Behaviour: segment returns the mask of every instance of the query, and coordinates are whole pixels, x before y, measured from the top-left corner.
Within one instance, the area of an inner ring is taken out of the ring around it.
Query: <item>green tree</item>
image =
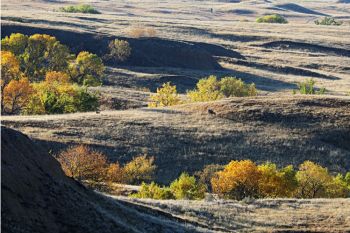
[[[157,88],[157,93],[155,94],[151,94],[150,98],[150,102],[148,104],[149,107],[162,107],[175,105],[180,103],[181,102],[180,98],[177,93],[176,87],[175,85],[171,85],[170,82],[166,82],[168,83],[164,83],[161,88]]]
[[[233,77],[224,77],[219,81],[216,76],[211,75],[208,78],[200,79],[196,86],[196,89],[188,92],[187,95],[189,99],[193,102],[198,102],[213,101],[221,99],[225,97],[231,97],[235,96],[238,97],[249,96],[253,96],[257,95],[257,91],[254,83],[249,85],[244,83],[241,79],[237,79]]]
[[[20,55],[22,63],[22,67],[24,67],[24,72],[26,76],[30,78],[31,81],[40,81],[44,79],[45,74],[49,71],[66,71],[68,67],[68,64],[71,58],[71,56],[68,48],[57,41],[55,37],[43,34],[36,34],[29,37],[27,46],[25,49],[24,53]]]
[[[172,182],[170,186],[170,189],[176,199],[187,199],[191,200],[196,199],[203,199],[205,194],[206,189],[204,185],[197,182],[195,177],[190,175],[186,173],[182,173],[179,178]]]
[[[274,15],[267,15],[257,18],[256,22],[259,23],[272,23],[287,24],[288,22],[283,16],[276,14],[272,14]]]
[[[131,54],[131,48],[128,42],[124,40],[120,40],[116,39],[109,43],[110,55],[110,57],[115,59],[118,61],[125,61]]]
[[[335,26],[339,26],[343,24],[343,22],[341,21],[337,21],[332,17],[327,17],[327,16],[325,17],[321,20],[317,20],[313,22],[317,25],[322,25],[331,26],[329,25]]]
[[[34,89],[34,93],[25,108],[25,114],[54,114],[71,113],[79,111],[93,111],[97,110],[99,104],[97,96],[91,93],[89,93],[86,87],[80,87],[75,84],[71,84],[68,77],[65,73],[59,72],[49,72],[46,76],[45,81],[38,83],[33,84]]]
[[[71,64],[70,69],[71,79],[79,84],[81,84],[89,86],[97,86],[102,84],[102,80],[104,73],[105,68],[103,64],[102,59],[100,58],[95,54],[90,53],[85,51],[79,53],[74,63]]]
[[[345,177],[341,174],[337,174],[334,178],[333,176],[332,179],[326,188],[327,197],[332,198],[340,198],[340,197],[344,198],[349,197],[350,193],[350,185],[349,187]]]
[[[306,198],[316,198],[327,197],[327,186],[331,183],[332,179],[328,172],[327,168],[321,166],[310,161],[305,161],[299,166],[299,170],[296,174],[296,176],[298,183],[297,197]]]

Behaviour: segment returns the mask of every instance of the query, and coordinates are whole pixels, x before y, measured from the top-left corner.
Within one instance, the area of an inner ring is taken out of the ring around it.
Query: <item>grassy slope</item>
[[[202,225],[220,232],[313,232],[346,232],[350,230],[350,200],[346,199],[316,199],[312,200],[306,199],[302,200],[288,199],[268,199],[254,200],[243,202],[223,200],[203,201],[189,201],[185,200],[167,201],[129,199],[118,197],[116,199],[126,201],[161,210],[182,218]]]
[[[350,168],[349,128],[350,118],[350,101],[349,97],[339,98],[328,96],[288,96],[270,97],[236,98],[210,103],[201,103],[162,109],[141,109],[121,111],[105,111],[100,114],[92,113],[85,113],[50,116],[6,116],[2,118],[2,124],[18,129],[37,139],[49,149],[66,147],[64,144],[78,143],[89,144],[105,151],[111,160],[127,161],[137,154],[145,153],[155,156],[158,167],[157,180],[163,182],[168,182],[176,177],[182,170],[191,172],[201,169],[204,165],[212,163],[226,163],[233,159],[252,159],[258,162],[271,161],[283,165],[292,163],[296,165],[306,160],[311,160],[319,162],[334,171],[343,171]],[[207,113],[209,108],[217,112],[214,116]]]

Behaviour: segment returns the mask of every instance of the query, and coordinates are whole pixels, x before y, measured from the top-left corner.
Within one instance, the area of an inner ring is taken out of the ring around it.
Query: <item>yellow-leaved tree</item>
[[[212,101],[224,98],[223,94],[220,90],[220,85],[216,77],[212,75],[207,78],[201,79],[200,79],[196,86],[196,89],[188,92],[187,95],[192,102],[199,102]]]
[[[321,166],[311,161],[304,161],[299,167],[299,171],[295,174],[298,182],[298,188],[296,196],[300,198],[318,198],[327,197],[327,188],[332,181],[332,176],[328,173],[328,169]]]
[[[1,109],[3,113],[5,112],[4,105],[4,90],[7,85],[13,80],[18,80],[23,77],[23,75],[20,71],[20,64],[16,57],[12,52],[6,51],[2,51],[0,52],[1,56],[1,104]]]
[[[266,163],[258,166],[258,168],[261,174],[259,181],[259,195],[262,197],[268,197],[272,198],[281,197],[292,197],[294,192],[297,187],[297,181],[295,176],[296,172],[291,165],[284,168],[278,171],[276,164],[272,163]]]
[[[162,107],[176,105],[181,103],[181,99],[177,93],[176,86],[170,84],[172,83],[168,82],[163,84],[161,88],[157,88],[157,93],[150,96],[150,101],[148,104],[149,107]]]
[[[154,164],[154,157],[149,157],[148,159],[147,155],[142,155],[140,156],[134,157],[133,160],[128,163],[124,166],[125,177],[127,182],[131,184],[141,184],[142,181],[148,182],[152,180],[153,178],[156,167]]]

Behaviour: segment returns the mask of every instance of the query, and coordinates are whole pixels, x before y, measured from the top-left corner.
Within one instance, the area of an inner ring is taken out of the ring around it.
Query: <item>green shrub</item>
[[[110,57],[115,59],[118,61],[125,61],[131,54],[131,48],[128,42],[124,40],[120,40],[116,39],[109,43],[110,55]]]
[[[59,8],[59,11],[63,12],[72,13],[83,13],[96,14],[100,14],[100,12],[95,9],[90,5],[82,4],[83,5],[71,6],[63,7]]]
[[[74,62],[70,64],[69,71],[72,81],[77,82],[75,83],[82,84],[88,86],[98,86],[102,84],[102,80],[104,75],[105,67],[101,58],[94,54],[85,51],[81,51],[77,56]]]
[[[197,182],[195,177],[190,175],[186,173],[182,173],[179,178],[172,182],[170,186],[170,189],[176,199],[187,199],[191,200],[196,199],[203,199],[205,194],[206,189],[204,185]]]
[[[272,14],[274,15],[267,15],[257,18],[256,22],[259,23],[274,23],[285,24],[289,22],[282,16],[277,14]]]
[[[71,113],[79,111],[85,112],[88,111],[96,111],[99,105],[98,98],[95,94],[88,92],[87,88],[81,87],[75,84],[67,83],[51,82],[46,81],[42,82],[33,84],[34,92],[25,108],[24,114],[54,114]]]
[[[329,25],[335,26],[339,26],[343,24],[343,22],[341,21],[337,21],[332,17],[325,17],[321,20],[317,20],[313,22],[317,25],[324,25],[331,26]]]
[[[298,83],[298,90],[300,94],[325,94],[326,90],[324,87],[323,87],[318,90],[316,90],[314,86],[315,86],[316,82],[316,81],[312,79],[308,79],[306,80]],[[295,90],[292,92],[295,94],[298,92]]]
[[[142,183],[140,190],[135,194],[130,195],[130,197],[139,198],[148,198],[161,200],[174,199],[176,199],[175,198],[171,191],[168,187],[161,187],[154,182],[153,182],[150,184]]]
[[[232,77],[225,77],[218,81],[216,76],[212,75],[207,78],[202,79],[196,84],[196,89],[188,92],[187,95],[192,102],[197,102],[212,101],[220,99],[227,97],[237,96],[238,97],[249,96],[253,96],[257,95],[257,91],[254,83],[249,85],[244,83],[241,79],[239,79]]]

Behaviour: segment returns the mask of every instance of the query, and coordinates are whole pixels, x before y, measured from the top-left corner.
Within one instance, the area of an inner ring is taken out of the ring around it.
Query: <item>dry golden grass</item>
[[[202,228],[207,228],[216,232],[330,232],[348,232],[350,229],[350,199],[298,199],[270,199],[248,200],[239,202],[235,201],[215,199],[211,201],[206,201],[170,200],[164,201],[144,199],[131,199],[120,197],[114,197],[115,199],[130,202],[163,211],[177,217],[188,220],[190,222],[199,224]]]
[[[104,151],[110,159],[122,162],[129,161],[132,156],[144,153],[155,157],[155,161],[158,168],[156,176],[157,180],[166,183],[176,178],[181,171],[193,172],[202,169],[205,164],[216,163],[225,164],[234,159],[251,159],[257,162],[271,161],[281,165],[292,164],[297,165],[306,160],[312,160],[318,162],[327,167],[332,171],[344,171],[349,168],[349,148],[347,143],[349,139],[350,105],[349,97],[311,96],[289,96],[275,96],[240,98],[234,98],[211,103],[202,103],[176,106],[172,108],[164,108],[152,109],[146,108],[123,111],[103,111],[99,114],[94,113],[85,113],[45,116],[2,116],[2,124],[21,130],[37,140],[48,149],[57,150],[69,144],[77,144],[82,143],[90,145]],[[215,116],[208,114],[208,108],[216,112]]]
[[[349,53],[350,49],[349,36],[350,8],[348,4],[308,1],[296,1],[292,2],[302,7],[302,12],[298,12],[298,8],[283,9],[284,0],[275,0],[270,2],[250,1],[243,1],[239,3],[232,3],[205,1],[198,2],[190,0],[183,1],[159,2],[154,0],[121,2],[95,1],[92,5],[103,13],[99,15],[71,14],[52,11],[68,3],[64,3],[48,1],[31,1],[25,4],[18,0],[13,1],[5,0],[2,4],[2,15],[3,23],[15,23],[34,26],[97,33],[101,35],[128,36],[131,29],[135,29],[134,37],[138,37],[149,34],[154,37],[154,33],[148,33],[148,29],[156,30],[156,36],[160,38],[193,42],[199,42],[220,45],[240,53],[245,59],[231,60],[219,55],[220,63],[226,70],[222,71],[213,70],[203,71],[182,69],[174,70],[165,68],[152,72],[149,67],[141,67],[138,71],[157,79],[148,86],[153,92],[161,83],[158,78],[171,75],[178,77],[185,72],[187,78],[199,78],[209,74],[226,75],[233,75],[246,81],[256,83],[258,88],[268,92],[286,92],[291,93],[291,89],[295,88],[295,83],[306,78],[313,77],[317,82],[316,86],[326,86],[330,94],[345,95],[350,89]],[[286,25],[259,24],[255,22],[256,17],[267,14],[278,13],[284,15],[290,23]],[[316,19],[322,17],[321,14],[329,14],[346,22],[341,26],[319,26],[312,23]],[[266,42],[287,41],[285,46],[265,47]],[[135,82],[133,87],[142,87],[136,79],[130,78],[127,82]],[[333,51],[338,48],[343,50],[348,54],[342,55]],[[120,73],[111,72],[111,76],[117,78]],[[193,88],[192,84],[183,88]],[[125,86],[120,81],[117,85]],[[129,71],[121,72],[126,75]],[[301,43],[296,46],[292,43]],[[314,11],[309,14],[308,10]],[[78,1],[69,1],[73,3]]]

